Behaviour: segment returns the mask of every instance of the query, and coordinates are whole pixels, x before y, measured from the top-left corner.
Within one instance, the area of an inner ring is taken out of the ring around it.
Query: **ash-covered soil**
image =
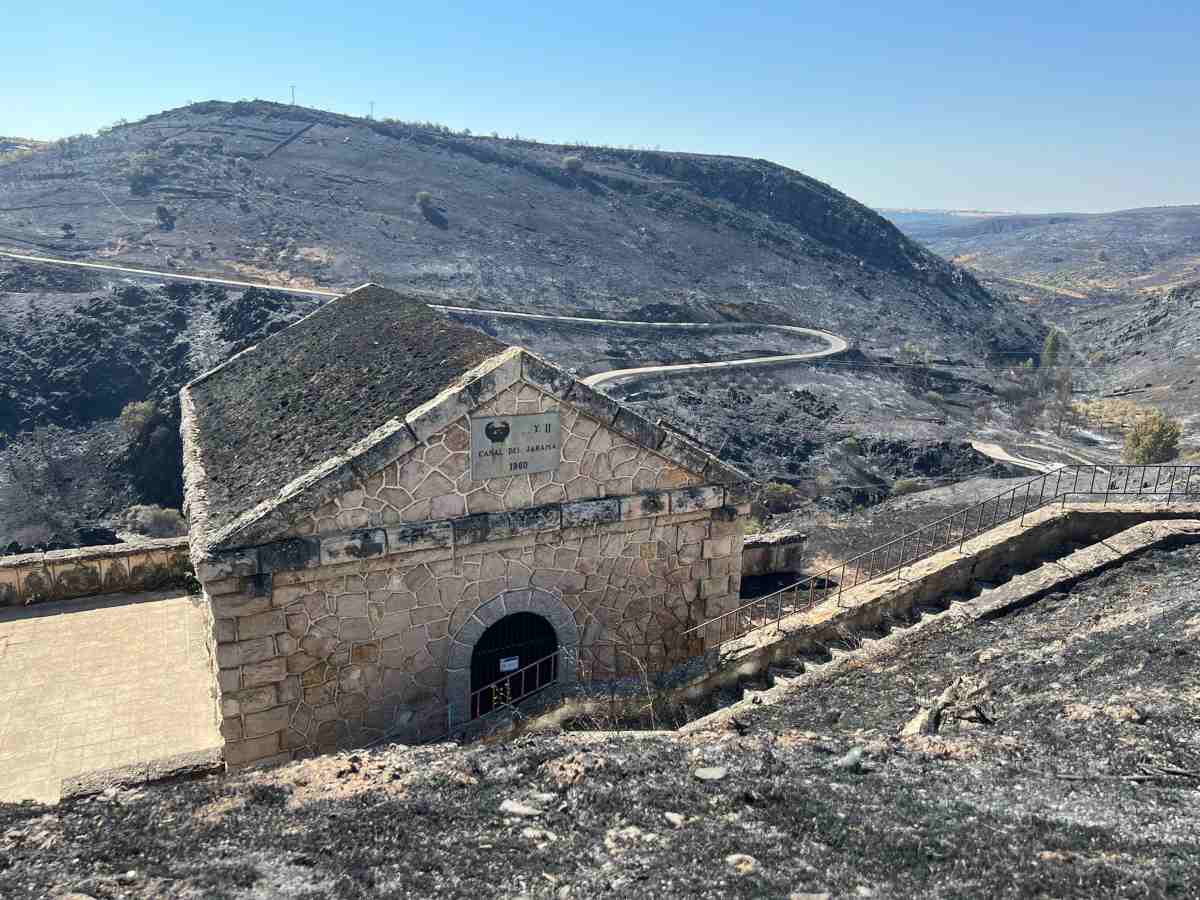
[[[1200,687],[1195,650],[1200,620],[1193,584],[1200,548],[1153,552],[999,620],[978,624],[942,617],[811,675],[776,705],[749,707],[730,728],[680,737],[669,733],[631,738],[544,734],[493,745],[389,747],[323,757],[270,770],[100,795],[51,807],[0,806],[0,893],[13,899],[81,894],[95,898],[590,897],[1195,897],[1200,895]],[[957,690],[933,733],[901,737],[903,726],[953,683]]]
[[[177,508],[181,501],[177,392],[184,383],[317,307],[321,301],[311,297],[254,289],[239,291],[191,283],[99,278],[93,274],[60,267],[28,265],[0,259],[0,399],[0,549],[15,541],[24,547],[48,544],[77,545],[79,528],[114,527],[124,509],[141,502]],[[147,401],[157,410],[143,433],[124,432],[115,421],[128,403]]]
[[[130,400],[171,399],[183,383],[318,306],[321,301],[285,293],[255,289],[234,292],[217,286],[177,282],[162,284],[126,281],[98,282],[89,277],[58,284],[53,292],[36,289],[47,273],[69,271],[43,265],[28,276],[29,267],[0,261],[0,280],[16,285],[0,295],[0,352],[7,362],[0,371],[0,430],[12,433],[47,424],[75,426],[115,417]]]
[[[1161,409],[1182,420],[1190,433],[1200,419],[1200,281],[1194,281],[1160,293],[1090,301],[1063,299],[1044,303],[1038,308],[1067,334],[1084,359],[1079,372],[1096,390],[1097,396],[1114,396]]]
[[[825,340],[800,333],[780,332],[749,326],[743,331],[629,327],[508,318],[455,312],[452,316],[508,344],[527,347],[583,377],[605,371],[640,366],[741,359],[804,353],[827,347]],[[658,321],[672,321],[671,312],[683,312],[682,308],[658,310],[669,317]]]
[[[486,307],[634,319],[639,309],[661,303],[685,307],[691,321],[715,321],[765,311],[844,333],[863,334],[896,346],[906,335],[962,353],[1037,347],[1041,327],[1018,306],[981,289],[973,278],[907,238],[886,219],[822,182],[766,161],[683,153],[573,147],[450,133],[446,129],[364,119],[273,103],[213,101],[183,107],[16,160],[0,167],[0,245],[56,255],[98,257],[150,267],[229,272],[277,284],[354,286],[368,280],[438,291],[452,300]],[[568,172],[563,159],[579,156],[583,169]]]
[[[827,507],[844,511],[858,504],[874,503],[887,496],[898,480],[916,478],[925,487],[990,471],[992,462],[971,448],[968,439],[995,401],[987,384],[933,369],[915,374],[858,354],[826,362],[760,369],[628,379],[608,388],[611,394],[651,417],[671,421],[761,480],[791,484],[803,495]]]
[[[1048,287],[1090,294],[1109,290],[1129,291],[1195,279],[1200,273],[1200,204],[1115,211],[1097,214],[1060,213],[1040,215],[962,215],[921,212],[888,211],[887,216],[907,234],[947,258],[987,274],[1004,276]]]
[[[805,549],[806,571],[815,575],[854,556],[998,495],[1029,480],[1031,475],[1001,464],[992,464],[981,468],[987,473],[901,496],[884,498],[880,502],[846,509],[809,505],[769,516],[766,528],[796,530],[807,535]]]

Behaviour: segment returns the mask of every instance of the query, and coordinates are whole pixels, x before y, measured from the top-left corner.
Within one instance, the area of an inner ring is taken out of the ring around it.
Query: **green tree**
[[[1065,348],[1065,342],[1061,333],[1056,328],[1052,328],[1046,336],[1044,343],[1040,361],[1040,366],[1044,369],[1051,369],[1057,366]]]
[[[167,173],[167,163],[157,151],[144,151],[135,153],[126,158],[124,162],[124,170],[129,182],[131,193],[138,195],[147,194],[154,185]]]
[[[1071,420],[1073,413],[1073,380],[1070,368],[1063,366],[1056,372],[1054,380],[1054,397],[1051,402],[1051,410],[1054,416],[1056,433],[1061,436],[1065,427]]]
[[[150,425],[154,424],[156,413],[156,407],[153,401],[149,400],[130,402],[124,406],[119,416],[118,423],[121,430],[130,441],[136,441],[141,439]]]
[[[1126,431],[1123,458],[1128,463],[1143,465],[1165,462],[1175,457],[1178,451],[1178,445],[1182,432],[1181,425],[1158,410],[1152,410],[1135,421],[1131,427]]]

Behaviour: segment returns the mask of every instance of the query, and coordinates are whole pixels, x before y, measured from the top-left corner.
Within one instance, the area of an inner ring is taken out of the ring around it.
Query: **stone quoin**
[[[182,391],[186,507],[193,563],[211,608],[216,650],[214,670],[226,759],[230,766],[279,761],[390,736],[406,741],[438,736],[471,720],[471,682],[480,678],[476,642],[493,627],[534,620],[565,660],[553,673],[558,682],[616,671],[618,653],[648,664],[687,657],[682,631],[739,604],[743,517],[748,514],[747,477],[676,431],[668,431],[522,348],[509,347],[432,312],[421,298],[365,284],[189,384]],[[499,661],[505,672],[527,662],[514,650]]]

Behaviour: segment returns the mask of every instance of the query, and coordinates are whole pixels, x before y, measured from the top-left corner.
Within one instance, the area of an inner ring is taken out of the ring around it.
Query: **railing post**
[[[1177,472],[1177,467],[1173,466],[1169,483],[1168,496],[1167,501],[1168,505],[1172,502],[1173,496],[1173,488],[1174,482]]]
[[[1185,496],[1190,494],[1190,481],[1192,473],[1192,467],[1188,466],[1187,469],[1187,481],[1185,487]]]

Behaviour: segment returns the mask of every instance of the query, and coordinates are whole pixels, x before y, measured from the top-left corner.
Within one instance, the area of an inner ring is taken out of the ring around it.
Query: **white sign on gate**
[[[517,671],[519,667],[519,657],[500,658],[499,671],[502,673]]]
[[[560,462],[561,427],[559,411],[501,417],[471,418],[471,465],[472,479],[479,480],[525,474],[557,471]]]

